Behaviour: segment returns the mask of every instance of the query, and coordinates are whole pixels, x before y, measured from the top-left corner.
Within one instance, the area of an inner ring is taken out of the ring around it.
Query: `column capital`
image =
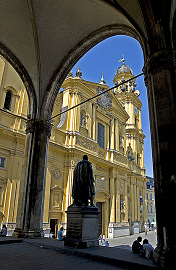
[[[174,68],[176,68],[176,51],[174,50],[161,50],[147,57],[144,65],[143,70],[145,77],[145,81],[147,77],[148,79],[149,74],[156,74],[164,70],[170,70]]]
[[[52,126],[53,125],[49,122],[51,121],[45,120],[41,120],[31,119],[27,121],[26,128],[26,134],[29,133],[36,132],[48,134],[46,135],[50,138]]]

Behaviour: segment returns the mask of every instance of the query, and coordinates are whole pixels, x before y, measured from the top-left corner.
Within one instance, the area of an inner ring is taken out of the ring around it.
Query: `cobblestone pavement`
[[[82,269],[87,270],[93,270],[97,269],[106,270],[122,270],[128,268],[123,268],[115,266],[100,262],[98,262],[75,256],[66,254],[62,254],[52,250],[34,246],[24,242],[20,243],[6,244],[0,246],[0,268],[3,269],[17,270],[19,269],[46,270],[44,269],[51,270],[59,269],[80,270]]]

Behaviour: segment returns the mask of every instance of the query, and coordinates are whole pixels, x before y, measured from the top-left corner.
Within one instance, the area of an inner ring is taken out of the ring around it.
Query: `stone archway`
[[[144,53],[144,59],[146,58],[146,54],[147,46],[145,40],[140,36],[138,32],[131,28],[123,25],[109,25],[105,27],[99,29],[90,34],[73,47],[63,60],[59,66],[55,71],[53,76],[50,80],[48,87],[45,92],[41,112],[43,119],[50,119],[51,117],[54,104],[57,95],[62,84],[66,77],[69,72],[78,61],[91,49],[96,45],[102,41],[110,37],[117,35],[125,35],[130,36],[136,39],[140,44]]]
[[[18,59],[5,45],[0,42],[0,55],[2,55],[12,66],[16,71],[20,77],[23,82],[25,87],[28,94],[29,104],[29,113],[30,117],[35,118],[37,109],[36,99],[36,95],[35,93],[33,84],[31,79],[27,71],[20,61]]]

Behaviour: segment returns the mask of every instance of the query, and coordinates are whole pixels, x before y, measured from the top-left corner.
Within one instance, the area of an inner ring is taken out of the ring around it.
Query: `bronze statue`
[[[74,173],[73,179],[72,196],[74,200],[73,205],[78,206],[94,206],[93,202],[95,193],[94,184],[95,181],[94,180],[93,171],[91,163],[88,161],[88,157],[89,156],[85,155],[83,156],[83,160],[78,163],[75,168]]]

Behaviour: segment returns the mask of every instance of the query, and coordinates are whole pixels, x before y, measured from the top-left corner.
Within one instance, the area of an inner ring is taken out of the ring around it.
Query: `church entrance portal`
[[[54,233],[56,238],[57,235],[58,228],[57,221],[59,220],[55,219],[50,219],[50,232]]]
[[[101,202],[97,202],[96,205],[97,206],[99,211],[98,220],[98,235],[102,234],[102,203]]]

